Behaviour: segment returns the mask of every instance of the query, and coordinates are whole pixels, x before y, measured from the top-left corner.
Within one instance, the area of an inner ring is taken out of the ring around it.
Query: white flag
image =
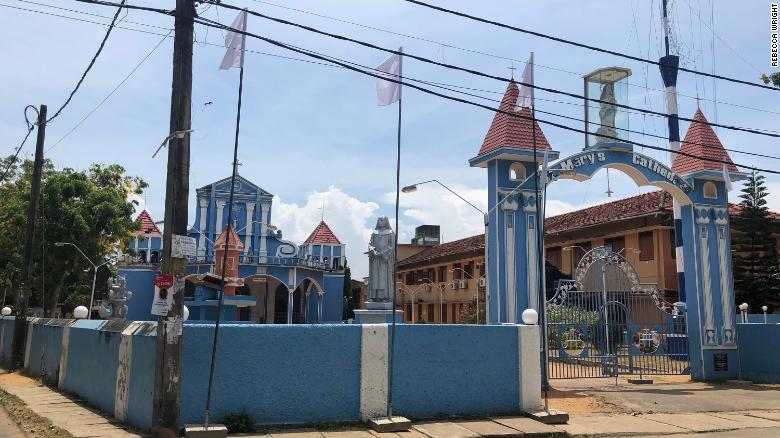
[[[517,102],[514,110],[519,111],[525,107],[530,108],[534,103],[534,88],[532,87],[534,83],[533,52],[531,52],[530,56],[522,75],[521,80],[522,83],[528,84],[532,86],[521,85],[519,91]]]
[[[377,78],[376,82],[377,102],[379,106],[386,106],[400,100],[401,96],[401,84]],[[402,56],[398,54],[394,54],[381,64],[377,68],[379,75],[401,81],[402,63]]]
[[[543,187],[547,185],[548,181],[548,149],[545,149],[543,157],[543,160],[541,172],[541,182]]]
[[[231,68],[242,68],[244,62],[245,34],[229,31],[225,37],[225,46],[227,50],[221,63],[219,68],[222,70],[227,70]],[[247,11],[241,11],[230,27],[245,32],[247,21]]]
[[[726,191],[729,192],[733,190],[732,182],[731,181],[730,174],[725,163],[723,163],[723,179],[724,177]]]

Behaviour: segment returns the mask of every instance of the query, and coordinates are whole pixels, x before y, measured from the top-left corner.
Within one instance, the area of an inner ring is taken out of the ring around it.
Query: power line
[[[36,113],[36,117],[38,114],[38,110],[35,106],[31,105],[27,105],[24,110],[25,123],[27,124],[27,131],[22,141],[16,149],[15,153],[9,162],[6,168],[0,176],[0,184],[4,181],[8,174],[11,168],[15,164],[18,157],[25,144],[33,130],[35,129],[36,123],[30,122],[30,121],[27,115],[27,109],[33,109]]]
[[[15,0],[19,2],[40,6],[85,15],[107,19],[111,19],[111,17],[75,9],[66,8],[49,4],[28,0]],[[122,19],[121,21],[127,23],[148,27],[166,30],[170,30],[170,28],[146,23]],[[45,14],[45,12],[32,10],[27,10],[29,11]],[[121,28],[117,24],[113,27]],[[28,9],[21,9],[26,10]]]
[[[598,47],[539,32],[521,28],[496,21],[479,17],[462,12],[434,5],[417,0],[403,0],[405,1],[442,12],[503,28],[547,39],[561,43],[570,45],[616,56],[640,62],[648,63],[660,66],[659,61],[655,61],[624,53]],[[717,79],[741,84],[774,91],[780,91],[780,89],[761,84],[715,74],[679,67],[679,71],[685,72]]]
[[[123,79],[89,112],[65,134],[58,140],[48,148],[46,150],[46,154],[61,142],[76,130],[110,98],[147,60],[162,44],[170,35],[174,31],[171,29],[153,48],[152,50],[145,55]]]
[[[105,34],[96,52],[93,56],[87,67],[81,76],[76,85],[66,100],[55,113],[55,114],[46,120],[46,123],[49,123],[60,115],[61,113],[70,102],[80,87],[99,56],[104,48],[105,44],[113,29],[117,19],[122,10],[125,5],[126,0],[121,0],[121,1]]]
[[[309,50],[296,47],[259,35],[231,27],[199,16],[195,21],[203,25],[219,28],[261,40],[273,45],[310,57],[335,64],[347,69],[369,76],[399,84],[438,97],[482,108],[493,112],[544,124],[583,134],[588,134],[584,130],[518,113],[503,110],[453,96],[440,93],[391,77],[374,73],[350,65],[336,58],[320,54]],[[748,169],[773,174],[780,174],[780,171],[758,168],[751,166],[734,163],[729,161],[706,157],[702,157],[681,151],[675,151],[677,155],[687,156],[699,160],[731,165],[732,164]],[[670,149],[633,142],[633,144],[650,149],[669,152]],[[629,143],[619,137],[604,135],[602,137],[620,142]]]
[[[425,42],[456,50],[524,64],[528,61],[518,59],[481,50],[472,49],[406,33],[398,32],[391,30],[331,16],[261,0],[251,0],[257,3],[292,11],[358,27],[388,34]],[[715,101],[711,99],[689,95],[678,92],[678,96],[693,99],[698,99],[735,107],[761,112],[780,115],[780,112],[760,108],[737,104],[731,102]],[[577,76],[581,78],[584,74],[564,69],[541,64],[535,62],[534,66]],[[625,81],[628,85],[648,91],[653,91],[665,93],[665,90],[648,86],[647,81],[642,85],[633,82]]]
[[[309,26],[270,16],[251,10],[220,2],[216,5],[229,9],[241,11],[246,10],[250,15],[287,25],[299,28],[335,39],[349,42],[388,53],[407,57],[431,64],[468,73],[474,75],[506,82],[515,82],[524,86],[552,93],[565,95],[574,98],[587,100],[596,103],[612,105],[618,107],[656,115],[667,118],[667,114],[651,110],[639,108],[613,102],[608,102],[565,91],[535,85],[508,78],[497,76],[451,64],[444,63],[407,52],[402,53],[394,49],[388,49],[371,43],[341,35],[320,30]],[[711,126],[732,130],[746,132],[758,135],[780,138],[780,133],[775,133],[749,128],[713,123],[707,123]],[[678,116],[678,119],[692,123],[705,123],[698,120]]]

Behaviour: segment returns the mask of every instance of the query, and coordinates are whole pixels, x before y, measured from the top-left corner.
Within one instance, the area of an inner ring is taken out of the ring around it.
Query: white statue
[[[614,83],[607,83],[602,86],[600,101],[599,117],[601,126],[597,129],[596,134],[597,143],[607,143],[616,141],[617,133],[615,128],[616,108],[616,102],[614,94]]]
[[[387,217],[381,216],[377,221],[375,229],[372,233],[368,250],[370,272],[369,277],[367,309],[381,309],[392,308],[392,294],[394,286],[394,279],[393,275],[395,263],[395,234],[391,228]]]

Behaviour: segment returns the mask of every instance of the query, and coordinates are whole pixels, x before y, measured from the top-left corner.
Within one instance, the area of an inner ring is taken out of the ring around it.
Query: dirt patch
[[[551,388],[548,394],[550,408],[566,412],[572,415],[607,414],[618,413],[621,411],[611,404],[606,403],[600,398],[580,391],[575,389],[563,389]]]
[[[36,414],[30,409],[17,397],[1,389],[0,390],[0,403],[5,408],[9,415],[21,428],[29,437],[36,438],[73,438],[73,435],[51,423],[50,421]],[[10,375],[6,373],[3,377]]]
[[[0,371],[0,383],[15,384],[30,384],[34,383],[33,379],[17,373],[9,373],[5,371]]]

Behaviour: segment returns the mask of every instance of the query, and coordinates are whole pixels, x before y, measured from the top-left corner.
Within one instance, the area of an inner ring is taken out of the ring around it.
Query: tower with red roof
[[[488,172],[488,214],[485,218],[488,238],[486,247],[488,298],[487,317],[489,322],[519,322],[522,311],[528,308],[539,308],[538,250],[536,208],[537,202],[535,173],[542,162],[545,150],[551,162],[560,154],[553,150],[540,127],[533,119],[532,110],[526,107],[517,108],[519,89],[515,81],[510,81],[505,93],[476,157],[468,161],[472,167],[486,168]]]
[[[159,263],[162,250],[162,233],[146,209],[141,211],[136,219],[137,227],[129,246],[129,249],[135,251],[137,259],[140,263]]]

